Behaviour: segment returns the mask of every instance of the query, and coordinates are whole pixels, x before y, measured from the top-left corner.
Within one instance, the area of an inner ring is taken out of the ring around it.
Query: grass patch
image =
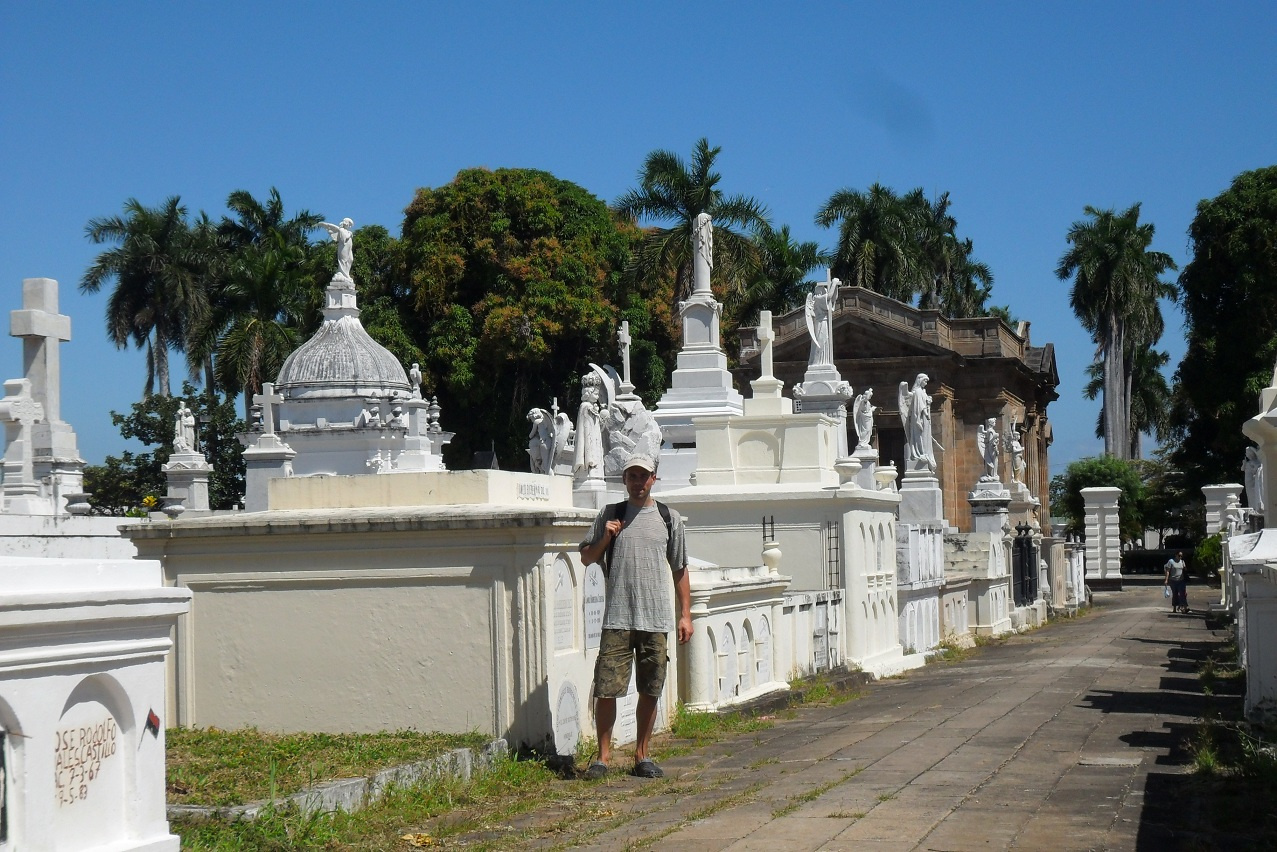
[[[950,634],[938,643],[934,655],[931,659],[932,662],[956,663],[966,661],[974,655],[974,646],[959,644],[956,636]]]
[[[234,731],[178,728],[166,731],[166,790],[169,803],[212,806],[232,805],[287,796],[315,783],[345,777],[364,777],[387,767],[429,759],[459,747],[480,748],[491,739],[480,734],[448,735],[404,731],[369,734],[271,734],[252,729]]]
[[[670,734],[677,739],[692,740],[694,747],[707,745],[737,734],[773,728],[773,720],[759,716],[735,711],[720,714],[688,710],[684,705],[679,703],[670,727]]]
[[[793,679],[790,684],[791,691],[790,706],[837,706],[864,696],[864,691],[848,687],[846,683],[832,678],[824,673],[817,673],[812,675]]]
[[[506,758],[496,761],[490,770],[465,781],[453,778],[434,779],[412,787],[389,790],[381,800],[358,812],[319,813],[303,816],[291,807],[271,808],[255,821],[185,818],[172,821],[172,829],[182,837],[182,849],[203,852],[215,850],[289,850],[325,848],[396,849],[412,848],[402,837],[412,835],[418,842],[431,844],[461,834],[496,826],[523,812],[542,806],[556,794],[556,774],[537,761]]]

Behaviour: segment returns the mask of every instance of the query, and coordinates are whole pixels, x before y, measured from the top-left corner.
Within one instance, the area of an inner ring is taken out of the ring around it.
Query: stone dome
[[[291,354],[281,368],[275,387],[287,399],[322,399],[364,397],[410,397],[411,389],[404,368],[388,350],[372,339],[359,321],[356,313],[350,312],[324,321],[314,336]]]

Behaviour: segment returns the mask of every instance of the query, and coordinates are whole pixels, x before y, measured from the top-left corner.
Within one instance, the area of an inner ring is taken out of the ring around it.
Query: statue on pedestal
[[[999,482],[998,469],[1000,458],[1000,443],[997,431],[995,418],[989,418],[977,428],[977,446],[984,465],[984,473],[980,478],[980,482]]]
[[[1007,436],[1007,443],[1010,449],[1012,460],[1012,478],[1014,482],[1023,484],[1023,479],[1026,468],[1024,457],[1024,447],[1020,437],[1020,433],[1013,416]]]
[[[178,410],[175,415],[173,449],[173,453],[190,453],[195,451],[195,418],[192,411],[184,402],[180,402]]]
[[[349,218],[343,218],[339,224],[335,225],[323,221],[318,225],[327,231],[332,239],[337,243],[337,271],[335,278],[354,283],[350,273],[353,259],[353,221]]]
[[[577,420],[573,468],[574,476],[579,479],[591,479],[604,477],[603,464],[604,455],[600,399],[602,390],[602,383],[597,374],[591,372],[582,377],[582,398]]]
[[[873,390],[871,386],[856,397],[853,404],[853,421],[858,440],[857,448],[870,446],[874,424],[874,413],[878,408],[872,404]]]
[[[907,382],[900,382],[898,397],[900,415],[906,438],[906,461],[908,470],[925,470],[934,472],[937,468],[933,451],[934,439],[932,433],[931,403],[933,398],[924,390],[930,380],[925,373],[918,373],[911,389]]]
[[[827,281],[817,283],[812,293],[807,295],[805,308],[806,324],[811,340],[811,346],[809,352],[809,366],[833,366],[832,335],[833,313],[841,283],[838,279],[834,278]]]

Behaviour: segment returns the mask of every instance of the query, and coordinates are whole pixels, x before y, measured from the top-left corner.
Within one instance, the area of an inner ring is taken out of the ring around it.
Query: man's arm
[[[606,522],[602,535],[597,541],[582,544],[580,551],[583,563],[587,566],[596,562],[602,564],[602,560],[607,548],[622,528],[622,521],[618,519],[613,519]]]
[[[680,644],[688,642],[692,636],[693,630],[690,612],[690,579],[688,569],[685,567],[673,573],[678,608],[677,633],[677,639]]]

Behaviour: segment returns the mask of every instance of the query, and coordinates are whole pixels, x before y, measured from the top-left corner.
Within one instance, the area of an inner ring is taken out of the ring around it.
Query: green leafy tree
[[[244,422],[236,418],[233,403],[219,399],[215,394],[200,393],[186,381],[182,398],[150,395],[134,405],[128,416],[111,411],[111,418],[123,437],[136,439],[153,450],[140,453],[125,451],[119,457],[107,456],[103,464],[85,467],[85,487],[90,493],[91,510],[94,514],[123,515],[140,509],[147,497],[158,498],[167,492],[167,483],[162,470],[171,454],[176,413],[184,399],[197,419],[199,448],[213,467],[209,483],[210,509],[230,509],[241,500],[244,486],[244,465],[241,446],[234,435],[245,430]]]
[[[116,282],[107,304],[107,335],[121,350],[131,343],[147,352],[147,374],[144,393],[170,394],[169,352],[184,351],[188,330],[204,321],[210,309],[200,270],[210,261],[203,253],[204,245],[195,239],[179,196],[174,196],[152,209],[131,198],[126,201],[123,216],[91,219],[86,228],[86,237],[95,244],[116,244],[98,255],[81,280],[80,292],[95,293],[110,281]]]
[[[672,223],[649,228],[639,250],[634,253],[630,273],[634,279],[650,288],[666,276],[675,276],[674,301],[686,300],[693,288],[693,222],[702,212],[712,216],[714,230],[712,279],[724,292],[733,294],[758,271],[757,248],[748,233],[764,229],[767,212],[757,200],[743,195],[726,196],[718,187],[721,177],[713,165],[721,150],[702,138],[695,144],[690,164],[669,150],[655,150],[648,155],[638,176],[639,186],[626,192],[613,205],[618,214],[636,223],[649,222]]]
[[[1145,497],[1145,486],[1138,466],[1129,461],[1108,456],[1081,459],[1071,463],[1062,474],[1053,477],[1050,486],[1050,504],[1054,512],[1067,520],[1067,531],[1072,534],[1084,535],[1085,508],[1081,490],[1090,487],[1119,487],[1122,492],[1119,499],[1119,525],[1123,541],[1135,541],[1142,538],[1144,527],[1141,508]]]
[[[1159,279],[1166,271],[1177,269],[1173,259],[1165,253],[1149,250],[1154,234],[1154,225],[1139,222],[1140,203],[1121,213],[1087,206],[1084,213],[1091,218],[1073,223],[1066,238],[1070,246],[1058,263],[1056,273],[1061,280],[1074,279],[1069,298],[1072,309],[1095,342],[1103,359],[1104,397],[1103,407],[1105,453],[1124,459],[1130,457],[1131,432],[1130,427],[1132,359],[1135,350],[1157,343],[1162,322],[1157,299],[1174,295],[1174,288]]]
[[[419,190],[406,212],[400,244],[412,323],[406,327],[422,353],[423,392],[439,396],[445,426],[465,424],[446,452],[450,467],[466,467],[474,452],[496,447],[503,467],[518,469],[526,467],[527,411],[532,407],[548,408],[555,397],[565,410],[576,400],[576,388],[563,384],[576,382],[591,362],[614,362],[617,321],[629,318],[634,337],[659,331],[649,298],[622,280],[639,233],[581,187],[544,172],[518,169],[461,171],[448,186]],[[648,376],[663,353],[636,346],[631,358],[635,377]]]
[[[1172,463],[1170,447],[1160,447],[1149,460],[1133,460],[1144,483],[1144,498],[1141,505],[1141,518],[1146,528],[1158,532],[1160,542],[1165,542],[1168,531],[1177,531],[1196,541],[1204,534],[1205,510],[1204,500],[1199,489],[1195,494],[1188,492],[1183,473]]]
[[[1260,391],[1271,383],[1277,352],[1277,165],[1242,173],[1219,196],[1201,201],[1188,233],[1193,256],[1178,279],[1187,337],[1186,353],[1175,374],[1171,419],[1178,438],[1174,459],[1193,491],[1206,484],[1236,480],[1248,440],[1240,431],[1243,423],[1258,412]]]

